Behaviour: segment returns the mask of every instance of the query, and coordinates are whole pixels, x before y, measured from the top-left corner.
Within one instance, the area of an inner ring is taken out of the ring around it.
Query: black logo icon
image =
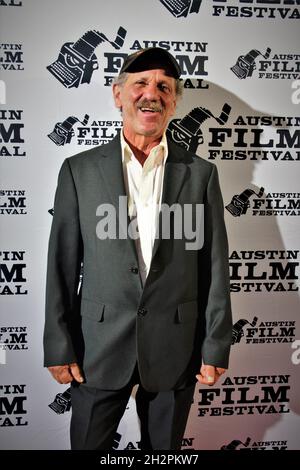
[[[264,191],[264,187],[261,187],[258,193],[251,189],[247,189],[243,191],[240,195],[234,195],[230,203],[226,206],[225,207],[234,217],[238,217],[244,214],[246,214],[247,211],[250,206],[250,202],[249,200],[251,196],[255,194],[259,198],[263,195]]]
[[[160,0],[161,3],[171,12],[173,16],[178,17],[187,17],[188,14],[193,13],[198,13],[201,5],[202,0]]]
[[[246,440],[243,444],[243,442],[239,440],[232,440],[229,444],[221,446],[221,450],[239,450],[238,447],[242,447],[247,448],[249,445],[251,441],[251,438],[249,437],[248,436]]]
[[[227,121],[231,110],[231,106],[225,103],[222,109],[222,111],[219,117],[214,116],[210,111],[202,107],[195,108],[187,115],[182,119],[174,119],[170,122],[167,130],[167,134],[175,143],[194,153],[196,153],[199,144],[203,144],[203,134],[201,130],[201,126],[205,120],[212,117],[220,124],[224,125]]]
[[[232,335],[232,345],[237,344],[235,343],[240,343],[241,339],[244,335],[244,333],[243,328],[248,324],[253,327],[257,324],[258,317],[255,316],[252,322],[249,322],[249,321],[245,319],[241,319],[236,322],[233,326]]]
[[[54,412],[58,414],[62,414],[70,410],[71,406],[71,397],[70,388],[69,388],[63,393],[58,393],[52,403],[48,405]]]
[[[75,135],[73,127],[77,121],[83,125],[86,125],[88,121],[89,117],[86,113],[82,122],[77,117],[71,116],[62,122],[56,123],[54,129],[48,136],[57,146],[62,146],[70,142],[73,136]]]
[[[263,54],[259,51],[254,49],[249,52],[248,54],[239,56],[235,65],[231,69],[234,73],[239,79],[246,79],[247,77],[251,77],[256,67],[255,61],[258,56],[261,55],[266,59],[269,57],[271,50],[270,48],[267,48],[265,54]]]
[[[65,43],[62,47],[57,60],[46,68],[67,88],[77,87],[83,83],[90,83],[93,71],[99,68],[98,61],[94,51],[99,44],[105,41],[109,42],[115,49],[120,49],[122,46],[127,32],[124,28],[120,27],[114,41],[109,41],[105,35],[95,30],[91,30],[86,33],[75,43],[69,42]]]
[[[112,448],[112,450],[117,450],[119,446],[121,438],[122,438],[122,435],[117,432],[116,433],[114,437]]]

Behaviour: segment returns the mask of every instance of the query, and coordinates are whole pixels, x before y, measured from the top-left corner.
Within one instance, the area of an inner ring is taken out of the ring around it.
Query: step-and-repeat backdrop
[[[52,216],[53,201],[59,168],[66,157],[110,141],[122,125],[121,117],[112,100],[111,85],[127,54],[144,47],[160,46],[175,55],[183,71],[184,96],[178,105],[176,118],[170,123],[168,133],[180,144],[217,165],[223,194],[230,247],[230,270],[234,325],[230,369],[213,388],[197,386],[182,449],[300,449],[300,325],[299,310],[300,120],[300,0],[109,0],[0,0],[0,153],[1,169],[0,192],[1,244],[0,292],[1,296],[0,338],[0,445],[2,449],[69,449],[70,398],[68,386],[57,384],[43,367],[42,342],[47,245]],[[139,428],[133,395],[116,434],[115,449],[139,449]]]

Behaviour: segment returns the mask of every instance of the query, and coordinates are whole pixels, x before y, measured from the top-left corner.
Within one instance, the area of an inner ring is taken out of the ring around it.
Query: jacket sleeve
[[[208,183],[205,205],[204,248],[200,251],[199,268],[200,309],[202,304],[203,311],[202,314],[205,319],[205,327],[204,340],[202,346],[202,358],[204,364],[212,365],[219,367],[228,368],[229,355],[232,337],[232,319],[230,299],[229,267],[228,260],[228,244],[224,218],[224,207],[218,177],[217,167],[214,164],[212,170]]]
[[[44,334],[44,365],[48,366],[68,364],[77,361],[72,338],[72,331],[79,309],[78,285],[82,258],[82,242],[79,219],[77,194],[68,158],[66,159],[60,170],[55,197],[53,218],[49,242],[48,253],[46,289],[46,314]]]

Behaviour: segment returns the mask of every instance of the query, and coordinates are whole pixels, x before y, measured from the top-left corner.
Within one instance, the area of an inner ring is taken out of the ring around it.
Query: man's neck
[[[124,138],[127,143],[130,147],[134,155],[142,166],[143,166],[152,149],[160,143],[162,136],[158,138],[154,138],[151,136],[145,136],[141,135],[129,136],[124,130]]]

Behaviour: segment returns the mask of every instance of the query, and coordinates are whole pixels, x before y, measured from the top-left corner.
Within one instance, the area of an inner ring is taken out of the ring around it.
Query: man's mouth
[[[155,112],[161,113],[162,111],[162,110],[161,106],[156,105],[150,106],[140,106],[142,105],[138,106],[138,109],[144,113],[149,113],[147,112],[153,113],[157,113]]]
[[[158,110],[151,108],[145,108],[143,107],[139,109],[143,112],[150,112],[155,113],[153,112],[158,112]]]

